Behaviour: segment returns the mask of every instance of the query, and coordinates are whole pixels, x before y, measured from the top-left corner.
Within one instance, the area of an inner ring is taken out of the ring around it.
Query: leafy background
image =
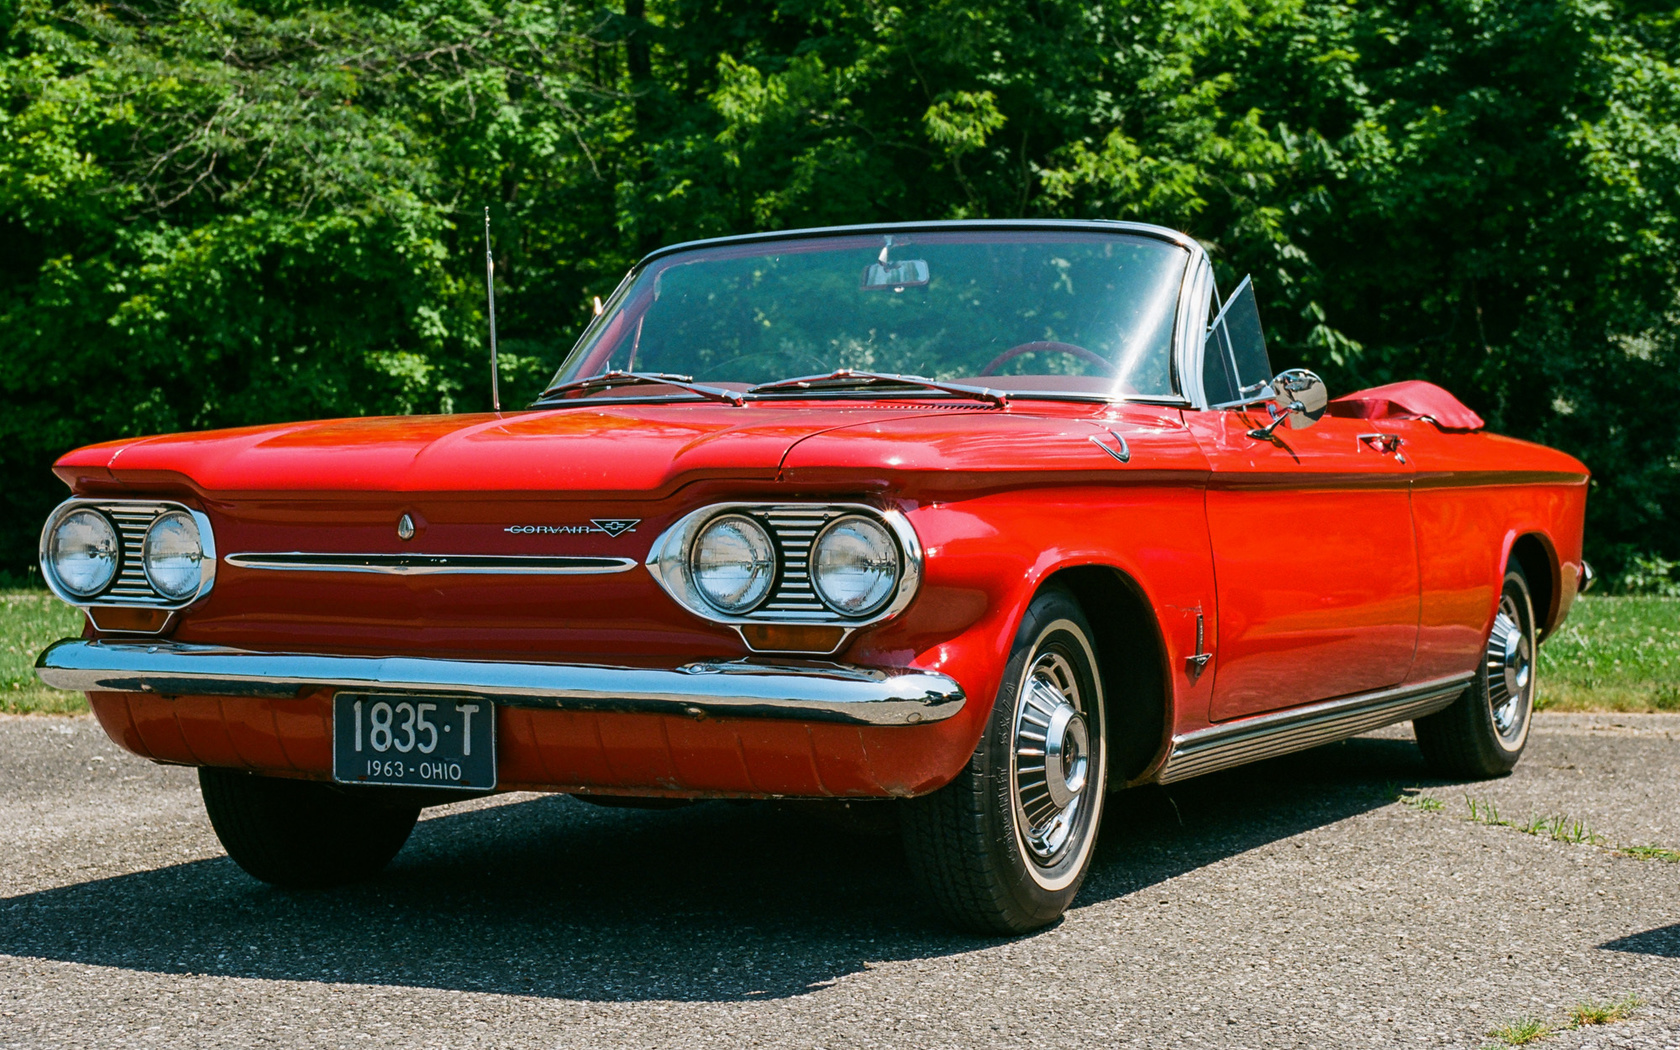
[[[1224,283],[1254,273],[1276,363],[1317,368],[1337,391],[1413,376],[1447,385],[1500,430],[1574,451],[1594,470],[1588,555],[1635,590],[1677,589],[1680,501],[1677,217],[1680,213],[1680,14],[1655,2],[1190,0],[936,2],[899,6],[867,0],[625,0],[617,7],[515,0],[373,0],[369,2],[0,0],[0,569],[27,572],[40,520],[64,492],[46,468],[65,449],[114,436],[320,416],[484,408],[481,207],[490,205],[497,230],[504,389],[513,403],[535,391],[582,326],[591,296],[605,296],[641,252],[672,241],[757,229],[937,217],[1058,216],[1136,218],[1185,229],[1210,246]]]

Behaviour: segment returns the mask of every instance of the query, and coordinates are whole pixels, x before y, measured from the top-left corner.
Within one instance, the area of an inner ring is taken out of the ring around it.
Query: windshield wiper
[[[615,387],[639,385],[664,385],[678,388],[710,400],[741,406],[746,402],[741,395],[727,389],[695,383],[692,376],[664,373],[652,373],[612,370],[595,376],[570,381],[544,389],[537,402],[562,399],[569,395],[581,396],[600,390],[609,390]]]
[[[754,394],[794,390],[815,392],[885,386],[917,387],[953,394],[987,402],[998,407],[1006,406],[1009,394],[989,388],[939,381],[912,375],[877,373],[843,369],[826,374],[782,380],[751,387],[747,393]]]

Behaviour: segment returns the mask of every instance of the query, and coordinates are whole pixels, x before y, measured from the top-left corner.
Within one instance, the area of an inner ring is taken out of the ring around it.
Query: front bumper
[[[286,699],[312,688],[345,689],[365,693],[428,694],[485,698],[506,706],[547,709],[640,712],[689,716],[774,718],[878,726],[909,726],[945,720],[961,710],[967,698],[958,683],[943,674],[911,669],[880,669],[810,661],[771,662],[741,660],[691,663],[672,669],[573,664],[261,652],[181,643],[71,640],[56,642],[37,658],[37,674],[48,686],[75,691],[252,697]]]

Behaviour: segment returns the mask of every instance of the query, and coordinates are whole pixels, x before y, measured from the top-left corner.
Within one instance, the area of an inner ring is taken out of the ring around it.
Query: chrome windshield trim
[[[749,660],[695,662],[672,668],[654,668],[393,656],[377,657],[252,651],[182,643],[129,643],[67,639],[50,646],[36,661],[37,676],[48,685],[67,690],[288,699],[309,688],[353,690],[360,693],[449,695],[482,698],[509,706],[553,709],[646,712],[687,716],[779,718],[879,726],[917,725],[943,720],[962,710],[966,697],[960,685],[944,674],[913,669],[878,669],[828,662]]]
[[[929,220],[893,223],[873,223],[750,233],[680,242],[652,250],[635,263],[619,282],[599,313],[592,317],[561,359],[560,375],[579,348],[590,342],[627,296],[639,275],[652,263],[675,254],[726,246],[893,233],[936,233],[972,231],[1102,233],[1138,236],[1177,246],[1189,254],[1180,282],[1179,312],[1174,324],[1173,369],[1178,398],[1193,402],[1186,388],[1181,361],[1188,351],[1186,331],[1192,322],[1185,308],[1191,276],[1206,263],[1206,253],[1199,241],[1180,231],[1149,223],[1107,219],[971,219],[963,220]],[[540,399],[529,406],[538,410],[563,406]],[[699,400],[692,397],[665,399],[679,403]],[[1104,397],[1102,401],[1124,402],[1131,399]],[[1070,395],[1065,400],[1085,400],[1077,395]],[[1025,396],[1010,391],[1011,399]],[[601,403],[592,398],[579,400]]]
[[[519,555],[457,555],[321,553],[295,552],[230,553],[223,560],[230,566],[265,571],[368,573],[394,575],[558,575],[607,574],[629,571],[639,564],[638,559],[603,556]]]
[[[967,220],[937,220],[816,227],[732,235],[676,243],[653,250],[639,260],[632,272],[669,255],[712,247],[831,237],[864,236],[880,233],[932,233],[978,231],[997,231],[1100,232],[1137,235],[1163,241],[1187,249],[1199,250],[1200,246],[1194,239],[1179,231],[1153,224],[1121,220],[1037,219],[971,219]]]
[[[746,402],[781,403],[791,401],[929,401],[943,404],[970,403],[983,408],[983,403],[930,390],[899,388],[888,391],[877,388],[860,390],[780,391],[744,394]],[[1034,401],[1104,404],[1141,404],[1183,408],[1195,407],[1189,399],[1175,395],[1112,395],[1071,391],[1036,390],[1019,391],[999,389],[1011,402]],[[533,401],[529,407],[535,410],[644,404],[680,404],[703,405],[713,403],[695,395],[673,394],[639,394],[624,396],[591,395],[584,397]]]

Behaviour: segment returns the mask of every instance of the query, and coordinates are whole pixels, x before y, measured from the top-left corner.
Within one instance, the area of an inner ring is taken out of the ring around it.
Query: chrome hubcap
[[[1039,861],[1052,861],[1067,845],[1085,801],[1093,757],[1077,678],[1068,660],[1056,652],[1042,653],[1035,661],[1023,685],[1014,728],[1015,802],[1026,846]]]
[[[1521,735],[1531,697],[1533,680],[1533,661],[1532,644],[1521,626],[1520,614],[1513,597],[1504,596],[1489,641],[1486,657],[1487,695],[1495,728],[1503,739],[1512,740]]]

